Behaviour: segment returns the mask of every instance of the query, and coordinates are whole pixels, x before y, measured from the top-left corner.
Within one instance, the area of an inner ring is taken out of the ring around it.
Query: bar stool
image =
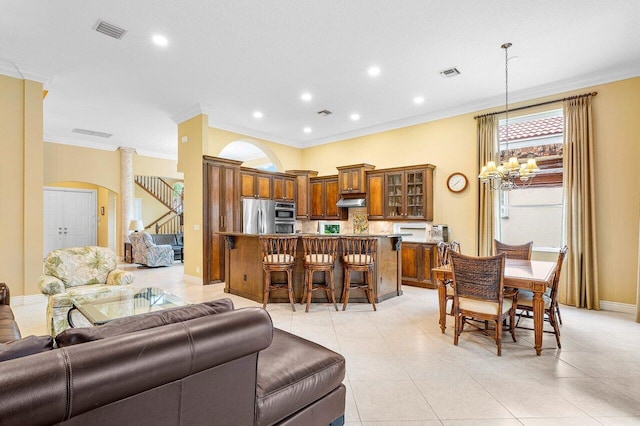
[[[264,290],[263,309],[267,305],[270,291],[287,287],[289,294],[289,300],[293,311],[295,311],[292,274],[295,263],[298,239],[298,237],[276,236],[261,236],[259,239],[261,249],[264,274],[265,279]],[[286,272],[287,278],[287,283],[275,283],[271,281],[271,273],[281,271]]]
[[[351,289],[363,289],[370,304],[372,304],[374,311],[376,311],[375,298],[372,273],[375,265],[375,259],[377,244],[377,239],[369,237],[341,237],[343,266],[344,270],[344,281],[342,297],[343,307],[343,311],[346,309],[348,302]],[[351,272],[362,272],[363,276],[362,282],[351,282]]]
[[[319,237],[305,236],[303,238],[305,275],[303,296],[300,303],[304,303],[306,297],[306,311],[308,313],[313,291],[320,290],[326,292],[328,298],[334,305],[337,312],[338,310],[335,297],[334,280],[334,265],[337,255],[338,237]],[[313,272],[323,272],[324,276],[324,283],[313,283]]]

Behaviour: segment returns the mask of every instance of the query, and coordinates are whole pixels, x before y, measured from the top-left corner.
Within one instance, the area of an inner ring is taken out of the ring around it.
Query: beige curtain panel
[[[492,255],[493,245],[493,241],[496,230],[496,213],[497,191],[493,191],[486,185],[479,185],[478,243],[478,255],[483,256],[487,256]],[[497,123],[496,115],[490,115],[488,116],[482,116],[477,118],[477,132],[479,151],[479,169],[489,161],[498,160]]]
[[[566,294],[567,304],[599,310],[595,207],[594,192],[595,188],[594,169],[594,142],[593,123],[591,106],[592,95],[581,97],[565,101],[563,105],[565,125],[564,136],[564,176],[566,216],[566,237],[569,248],[566,267],[568,275]]]

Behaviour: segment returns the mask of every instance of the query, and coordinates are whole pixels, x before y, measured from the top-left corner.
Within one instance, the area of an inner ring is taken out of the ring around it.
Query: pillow
[[[21,339],[10,341],[0,345],[0,361],[4,361],[22,357],[42,352],[45,352],[53,349],[53,340],[51,336],[38,336],[32,335]]]
[[[185,321],[201,317],[230,311],[234,309],[233,302],[229,299],[222,299],[214,301],[162,310],[154,312],[126,317],[114,320],[100,326],[83,328],[70,328],[57,335],[55,339],[58,347],[64,347],[142,330]]]

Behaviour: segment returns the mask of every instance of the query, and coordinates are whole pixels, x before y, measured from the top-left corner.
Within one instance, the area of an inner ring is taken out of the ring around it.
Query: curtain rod
[[[592,92],[583,94],[567,97],[559,99],[543,102],[526,106],[524,106],[512,109],[509,109],[509,112],[517,111],[546,105],[564,101],[586,97],[591,96],[596,96],[598,92]],[[483,117],[501,114],[506,112],[506,110],[501,110],[503,111],[498,111],[475,116],[472,118],[477,119]]]

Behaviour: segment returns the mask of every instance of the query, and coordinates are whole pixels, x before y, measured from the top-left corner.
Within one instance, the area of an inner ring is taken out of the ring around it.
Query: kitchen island
[[[262,303],[264,280],[260,247],[258,237],[261,235],[230,232],[219,232],[225,238],[225,292],[247,298]],[[391,234],[387,235],[363,235],[377,239],[376,263],[373,271],[374,291],[375,302],[377,303],[402,294],[401,272],[402,268],[401,244],[402,238],[400,234]],[[302,238],[305,234],[291,234],[299,238],[298,242],[297,253],[293,276],[294,295],[296,302],[300,301],[303,293],[304,283],[304,269],[303,262],[304,254]],[[342,259],[340,255],[342,248],[339,243],[337,257],[334,268],[335,291],[337,299],[341,298],[343,286],[343,270]],[[270,303],[278,302],[289,303],[287,291],[271,292]],[[349,303],[368,303],[363,291],[353,291],[349,299]],[[325,292],[314,292],[312,302],[328,302]],[[286,282],[285,272],[274,272],[271,279],[275,282]],[[322,273],[315,273],[314,280],[322,281]],[[324,235],[329,238],[337,235]],[[323,236],[314,233],[313,236]],[[360,274],[355,274],[357,280]]]

